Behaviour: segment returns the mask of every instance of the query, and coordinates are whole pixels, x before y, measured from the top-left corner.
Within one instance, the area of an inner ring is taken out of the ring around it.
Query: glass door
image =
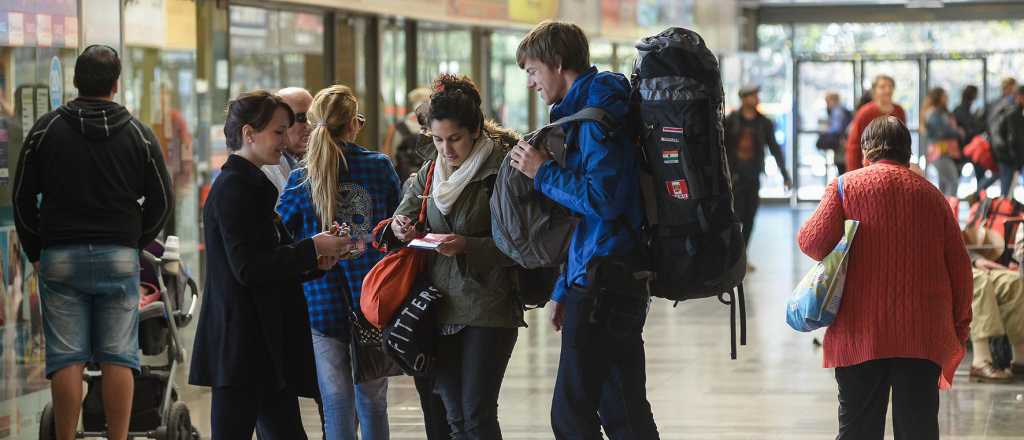
[[[829,130],[830,122],[826,96],[832,94],[838,95],[838,104],[852,112],[852,107],[855,103],[855,63],[851,61],[799,61],[796,65],[797,82],[794,113],[797,133],[794,154],[796,192],[799,200],[816,200],[820,199],[828,183],[838,175],[839,169],[836,165],[844,162],[843,141],[833,146],[823,142],[822,147],[834,147],[822,149],[818,148],[818,141]],[[846,127],[840,127],[838,132],[844,132]]]
[[[894,102],[902,107],[906,113],[907,119],[907,127],[910,129],[913,143],[913,153],[912,160],[916,160],[922,156],[922,150],[919,145],[920,105],[923,97],[921,88],[922,80],[921,61],[917,59],[898,59],[894,60],[862,60],[862,76],[861,80],[862,90],[870,90],[874,79],[879,75],[886,75],[892,77],[895,81],[895,88],[893,96]]]

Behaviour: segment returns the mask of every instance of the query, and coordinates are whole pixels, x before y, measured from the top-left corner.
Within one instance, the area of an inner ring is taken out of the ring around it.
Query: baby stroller
[[[200,440],[199,432],[191,423],[189,411],[185,403],[179,401],[173,378],[185,358],[185,353],[178,330],[190,324],[198,301],[198,288],[189,271],[178,259],[175,252],[168,254],[168,259],[162,259],[165,249],[163,243],[156,241],[140,252],[141,286],[138,339],[142,354],[148,356],[166,355],[166,362],[145,362],[135,380],[131,419],[129,425],[129,438],[145,438],[161,440]],[[88,365],[84,376],[88,387],[82,410],[82,431],[77,433],[76,438],[106,437],[105,417],[102,400],[102,376],[97,365]],[[52,402],[46,405],[41,416],[39,438],[43,440],[56,439]],[[190,302],[186,312],[184,305],[187,295]]]

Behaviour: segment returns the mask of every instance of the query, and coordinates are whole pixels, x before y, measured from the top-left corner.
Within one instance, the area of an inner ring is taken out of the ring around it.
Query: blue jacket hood
[[[621,120],[627,115],[629,98],[631,87],[625,76],[615,72],[598,72],[597,68],[593,66],[584,72],[576,79],[564,98],[552,107],[551,116],[552,121],[570,115],[586,107],[597,107],[607,111],[615,120]]]

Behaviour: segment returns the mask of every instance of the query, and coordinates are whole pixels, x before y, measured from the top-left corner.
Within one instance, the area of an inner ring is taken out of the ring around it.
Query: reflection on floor
[[[767,206],[759,217],[751,249],[752,261],[758,269],[748,277],[749,345],[741,349],[738,361],[729,360],[728,308],[710,299],[673,306],[662,300],[654,304],[645,334],[647,353],[649,396],[663,439],[830,439],[836,434],[836,387],[831,371],[820,367],[820,353],[812,346],[812,335],[795,333],[784,324],[783,305],[793,285],[811,263],[794,245],[794,233],[809,211]],[[499,411],[504,437],[509,440],[552,439],[549,423],[550,400],[559,349],[559,337],[543,323],[543,312],[529,312],[530,328],[523,329],[503,385]],[[944,439],[1019,439],[1024,431],[1024,380],[1008,385],[969,384],[962,368],[953,391],[942,393],[940,421]],[[422,439],[422,420],[417,396],[410,379],[402,378],[391,381],[389,396],[392,439]],[[209,392],[204,389],[185,386],[182,392],[192,411],[193,420],[203,433],[209,433]],[[316,406],[305,400],[302,411],[311,440],[321,438]]]

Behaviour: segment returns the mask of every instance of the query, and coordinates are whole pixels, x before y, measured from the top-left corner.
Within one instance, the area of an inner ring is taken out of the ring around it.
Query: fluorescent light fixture
[[[908,8],[940,8],[944,7],[943,0],[908,0],[906,6]]]

